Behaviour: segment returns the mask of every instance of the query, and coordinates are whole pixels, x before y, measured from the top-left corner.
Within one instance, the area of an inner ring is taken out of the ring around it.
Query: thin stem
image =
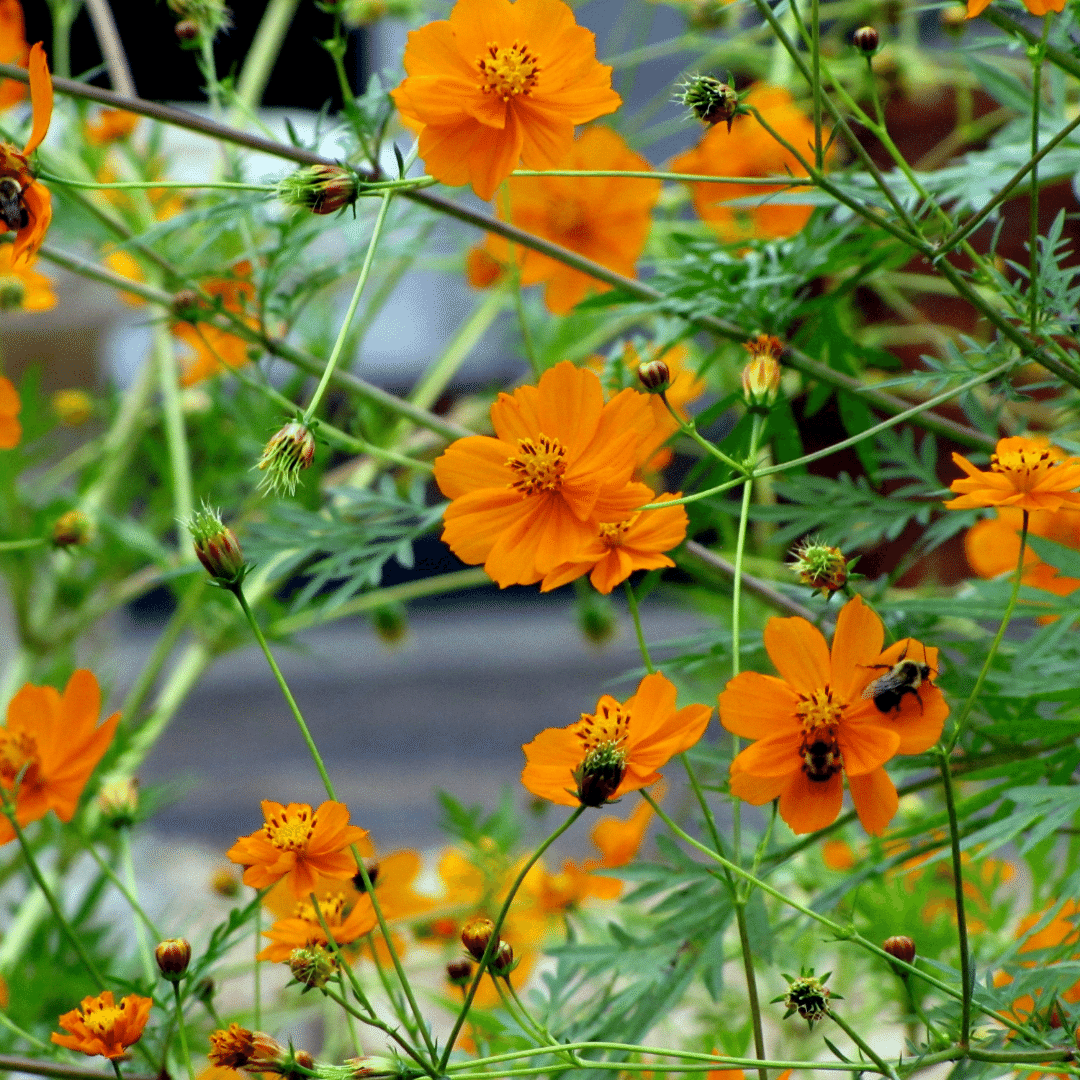
[[[351,1011],[345,1010],[347,1028],[350,1040],[355,1054],[359,1056],[363,1053],[363,1050]],[[340,965],[337,974],[337,980],[340,987],[343,999],[347,997],[345,982]]]
[[[256,908],[253,921],[254,948],[253,969],[253,1024],[256,1030],[261,1029],[261,967],[258,955],[261,950],[262,924],[262,905],[260,902]]]
[[[966,917],[960,834],[955,801],[955,795],[948,752],[939,750],[939,765],[943,782],[943,788],[949,822],[956,915],[959,941],[962,990],[960,1045],[967,1048],[970,1036],[973,983]]]
[[[309,895],[313,908],[327,941],[327,946],[332,953],[339,967],[339,971],[347,971],[353,993],[370,1015],[375,1016],[374,1011],[351,967],[347,962],[323,914],[316,894],[312,891]]]
[[[952,734],[945,746],[946,753],[951,753],[962,733],[963,728],[976,702],[1015,609],[1022,577],[1029,523],[1029,511],[1025,508],[1023,512],[1018,559],[1011,594],[997,632],[971,693],[959,711]]]
[[[236,87],[237,104],[248,111],[258,107],[270,75],[276,63],[286,35],[300,0],[270,0],[261,18],[254,38],[245,58]]]
[[[698,433],[694,421],[684,419],[672,406],[668,400],[666,393],[661,392],[659,396],[673,418],[677,423],[681,432],[689,437],[708,453],[735,471],[744,475],[748,475],[748,471],[745,465],[738,463]]]
[[[650,675],[656,672],[651,659],[644,635],[635,593],[628,578],[624,583],[624,587],[635,630],[638,644],[646,670]]]
[[[172,181],[168,180],[100,182],[80,181],[43,171],[38,178],[44,182],[61,184],[66,187],[93,190],[147,190],[152,189],[219,190],[235,190],[254,191],[271,193],[277,191],[277,185],[224,181]]]
[[[766,1057],[760,1003],[757,986],[752,947],[749,937],[746,915],[746,898],[736,898],[735,912],[751,1016],[756,1056],[759,1060],[764,1061]],[[759,1065],[757,1069],[759,1080],[767,1080],[768,1073],[765,1065]]]
[[[183,414],[180,401],[177,366],[171,337],[165,322],[158,321],[153,325],[153,346],[157,368],[159,389],[171,473],[174,517],[176,521],[187,521],[193,513],[193,499],[190,455]],[[184,560],[195,559],[191,544],[182,548]]]
[[[0,1025],[8,1029],[12,1034],[28,1043],[37,1049],[47,1054],[52,1053],[52,1047],[42,1042],[19,1026],[8,1017],[4,1009],[0,1009]],[[5,1068],[5,1063],[0,1057],[0,1068]],[[99,1074],[94,1073],[94,1080],[98,1080]]]
[[[189,1080],[195,1080],[195,1074],[188,1048],[185,1022],[180,991],[179,982],[173,980],[172,985],[174,994],[175,1014],[180,1043],[182,1059],[185,1065]]]
[[[147,925],[153,927],[138,901],[135,869],[128,828],[122,827],[118,829],[121,854],[127,886],[122,892],[132,909],[135,919],[135,932],[137,947],[148,984],[152,987],[157,980],[157,969],[146,933]],[[104,861],[99,859],[97,852],[89,842],[88,847],[104,871]],[[116,883],[115,876],[106,870],[106,875]],[[162,940],[161,935],[152,930],[157,940]]]
[[[822,88],[820,70],[821,65],[820,48],[820,21],[819,0],[811,0],[811,58],[813,109],[815,163],[818,171],[824,171],[824,152],[822,132]],[[760,1070],[761,1080],[765,1080],[765,1072]]]
[[[753,475],[747,477],[743,485],[742,500],[736,543],[734,565],[732,607],[732,678],[740,674],[741,660],[740,634],[742,569],[745,555],[745,544],[753,482]],[[756,459],[763,423],[763,416],[754,412],[748,458],[751,468]]]
[[[110,6],[105,0],[84,0],[113,88],[119,93],[133,98],[137,93],[130,69]]]
[[[898,972],[898,976],[902,982],[913,1011],[926,1028],[928,1039],[932,1038],[940,1042],[949,1042],[932,1023],[926,1015],[911,984],[910,977],[907,972]]]
[[[1029,205],[1029,330],[1033,337],[1037,332],[1039,301],[1039,260],[1038,256],[1039,216],[1038,161],[1042,70],[1051,18],[1048,12],[1044,15],[1042,39],[1038,46],[1031,46],[1028,51],[1032,64],[1031,166]]]
[[[898,1080],[897,1074],[894,1068],[886,1062],[866,1042],[857,1031],[844,1020],[831,1008],[827,1008],[826,1013],[878,1067],[879,1071],[892,1080]]]
[[[123,1080],[123,1077],[119,1067],[119,1061],[115,1058],[110,1059],[110,1060],[116,1079],[117,1080]]]
[[[349,306],[343,320],[336,340],[321,379],[303,415],[302,421],[305,425],[310,423],[330,382],[331,377],[343,350],[349,327],[355,314],[364,288],[368,278],[391,200],[391,192],[383,192],[381,203],[355,289]]]
[[[413,1049],[391,1028],[373,1016],[366,1016],[358,1011],[344,998],[333,992],[328,986],[323,986],[322,993],[334,1001],[350,1015],[362,1023],[382,1031],[400,1045],[404,1051],[410,1055],[424,1071],[428,1075],[434,1078],[436,1075],[430,1064],[418,1057]]]

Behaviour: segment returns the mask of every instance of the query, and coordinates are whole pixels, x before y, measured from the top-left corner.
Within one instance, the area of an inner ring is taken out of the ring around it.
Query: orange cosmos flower
[[[435,477],[442,493],[452,500],[445,513],[443,539],[465,563],[480,563],[499,586],[535,583],[563,563],[578,560],[580,552],[591,548],[601,522],[622,521],[653,497],[650,488],[631,481],[639,442],[654,426],[648,395],[627,389],[605,404],[598,377],[565,361],[542,374],[538,386],[521,386],[511,395],[502,393],[490,410],[496,437],[472,436],[455,441],[435,462]]]
[[[272,943],[258,954],[255,959],[276,962],[287,961],[293,950],[316,944],[326,946],[329,940],[310,899],[297,902],[292,916],[276,921],[269,931],[263,933]],[[348,945],[372,931],[378,923],[369,896],[359,896],[356,903],[350,904],[344,891],[318,896],[319,910],[337,946]]]
[[[1043,16],[1052,11],[1058,13],[1064,10],[1065,0],[1023,0],[1024,5],[1031,14],[1037,16]],[[967,18],[970,19],[978,16],[989,6],[990,0],[967,0]]]
[[[636,512],[621,521],[601,524],[591,545],[580,553],[575,561],[564,563],[547,574],[541,584],[541,591],[549,591],[589,572],[592,586],[605,595],[639,569],[653,569],[675,566],[673,560],[663,553],[677,547],[685,539],[688,517],[682,504],[666,508]],[[681,492],[674,495],[665,492],[654,501],[661,502],[680,497]]]
[[[17,417],[21,409],[21,402],[18,393],[13,385],[6,377],[0,376],[0,449],[11,449],[18,445],[21,439],[22,430],[21,425]]]
[[[341,880],[351,878],[357,870],[355,860],[347,848],[367,835],[364,830],[348,824],[349,812],[343,804],[327,800],[314,810],[307,804],[290,803],[287,807],[268,799],[261,802],[266,825],[249,836],[240,838],[226,854],[230,860],[244,867],[243,882],[259,890],[286,878],[296,899],[308,896],[318,883],[318,874]]]
[[[182,359],[181,385],[189,386],[219,374],[227,368],[238,368],[249,362],[248,344],[243,338],[205,322],[194,323],[183,321],[172,324],[171,333],[189,347],[192,354]],[[252,269],[250,261],[244,260],[232,267],[233,276],[204,282],[201,288],[213,298],[220,299],[223,309],[242,314],[252,305],[256,289],[250,278]],[[247,315],[244,320],[253,328],[258,325],[255,319]]]
[[[140,117],[136,114],[117,109],[103,108],[95,122],[86,121],[84,131],[88,144],[95,146],[101,146],[129,138],[137,126]]]
[[[642,679],[635,694],[622,704],[606,694],[600,698],[594,714],[585,714],[567,729],[548,728],[523,747],[527,762],[522,774],[522,784],[533,794],[559,804],[597,806],[660,780],[658,770],[674,755],[688,749],[701,738],[711,714],[711,707],[693,704],[676,711],[676,688],[662,673],[653,673]]]
[[[807,173],[798,160],[765,130],[753,115],[736,116],[730,134],[721,124],[710,128],[697,147],[676,157],[670,164],[671,171],[701,175],[763,177],[784,175],[803,176]],[[774,185],[748,185],[699,182],[690,184],[694,206],[698,214],[725,242],[740,242],[755,238],[768,239],[792,236],[805,226],[813,211],[813,206],[771,202],[764,197],[757,206],[730,207],[728,201],[758,195],[766,196],[784,189]],[[756,107],[770,127],[801,152],[814,140],[814,126],[796,105],[786,89],[756,83],[746,96],[744,103]]]
[[[1043,437],[1014,436],[999,440],[988,471],[983,473],[957,452],[952,454],[953,460],[968,476],[952,481],[950,487],[959,497],[945,503],[946,508],[957,509],[997,506],[1010,506],[1029,511],[1056,511],[1066,507],[1080,507],[1080,494],[1073,489],[1080,487],[1080,458],[1068,457],[1062,449],[1052,445]]]
[[[55,307],[57,301],[52,286],[52,279],[34,270],[33,265],[36,260],[32,257],[16,262],[14,254],[14,245],[0,244],[0,311],[22,310],[27,311],[45,311]]]
[[[22,67],[26,66],[29,52],[29,46],[25,39],[25,25],[23,11],[19,0],[0,0],[0,61]],[[0,82],[0,110],[4,110],[22,101],[26,95],[26,85],[17,80],[5,79]]]
[[[126,996],[117,1004],[111,991],[104,991],[98,997],[85,997],[78,1008],[60,1016],[59,1025],[71,1034],[51,1033],[51,1042],[92,1056],[97,1055],[110,1059],[122,1058],[128,1047],[140,1040],[154,1001],[150,998],[133,995]]]
[[[938,651],[909,638],[881,651],[885,633],[879,617],[856,596],[844,606],[837,621],[831,653],[820,631],[802,618],[770,618],[763,633],[766,649],[781,678],[745,671],[729,682],[719,699],[721,723],[737,736],[757,740],[738,755],[731,765],[731,793],[757,806],[779,797],[779,813],[795,833],[813,832],[831,823],[840,813],[845,773],[859,819],[870,834],[881,835],[899,805],[896,791],[882,764],[896,754],[917,754],[931,747],[939,736],[949,710],[938,688],[925,678],[913,693],[901,694],[898,706],[885,714],[864,690],[905,656],[937,669]]]
[[[0,786],[15,793],[16,820],[22,827],[45,816],[51,808],[64,823],[71,820],[88,779],[110,743],[119,720],[118,712],[98,726],[101,702],[100,691],[93,673],[80,669],[71,676],[62,695],[51,686],[23,685],[8,705],[6,726],[0,729]],[[5,817],[0,820],[0,844],[14,839],[14,829]]]
[[[43,240],[52,216],[50,192],[35,180],[27,158],[39,145],[47,132],[51,118],[53,99],[52,84],[43,47],[39,41],[30,49],[28,61],[33,116],[32,131],[22,152],[7,144],[0,144],[0,222],[6,230],[15,230],[14,258],[33,258]]]
[[[406,123],[419,131],[419,152],[430,174],[448,186],[470,183],[476,195],[487,201],[520,161],[529,169],[554,168],[572,146],[574,127],[616,110],[622,100],[610,87],[611,69],[595,60],[595,35],[577,24],[569,5],[558,0],[458,0],[447,20],[433,22],[409,34],[403,62],[408,76],[392,95]]]
[[[662,188],[660,180],[614,177],[594,178],[552,177],[516,177],[509,180],[510,221],[524,230],[555,242],[629,277],[636,276],[635,266],[648,236],[652,212]],[[506,265],[516,257],[521,267],[522,285],[545,284],[545,304],[551,312],[566,314],[591,291],[603,292],[612,287],[561,262],[490,233],[484,247],[497,263]],[[650,162],[630,149],[621,136],[604,127],[592,127],[581,134],[553,169],[649,171]],[[476,259],[472,267],[478,281],[485,270]]]
[[[1016,939],[1025,939],[1019,949],[1021,954],[1039,950],[1076,945],[1080,937],[1075,921],[1080,914],[1080,906],[1074,900],[1066,900],[1057,914],[1040,931],[1029,933],[1046,917],[1047,909],[1025,917],[1018,926],[1015,935]],[[1030,994],[1024,994],[1013,1003],[1012,1013],[1016,1019],[1026,1022],[1036,1010],[1036,1001]],[[1056,996],[1071,1004],[1080,1001],[1080,980],[1071,987]],[[995,986],[1006,985],[1014,980],[1006,972],[998,972],[994,979]],[[1022,966],[1029,967],[1042,966],[1048,962],[1025,961]],[[1080,954],[1073,953],[1070,959],[1080,959]]]

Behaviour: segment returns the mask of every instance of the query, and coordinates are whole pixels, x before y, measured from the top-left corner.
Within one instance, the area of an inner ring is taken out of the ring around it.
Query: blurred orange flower
[[[610,87],[611,69],[595,61],[595,35],[577,24],[570,6],[557,0],[458,0],[447,19],[433,22],[409,34],[404,57],[407,78],[391,94],[406,123],[419,132],[419,151],[430,175],[451,186],[469,183],[480,198],[488,200],[521,160],[528,169],[553,169],[570,147],[575,126],[616,110],[622,100]]]
[[[140,118],[137,114],[117,109],[103,108],[96,121],[87,121],[84,126],[85,137],[90,145],[99,146],[126,139],[134,132]]]
[[[21,439],[22,428],[17,416],[21,410],[21,402],[18,393],[13,385],[6,377],[0,376],[0,449],[11,449],[18,445]]]
[[[23,11],[19,0],[0,0],[0,61],[22,67],[26,67],[29,51],[29,46],[25,38],[25,25]],[[0,110],[5,110],[24,100],[27,90],[26,85],[19,81],[11,79],[0,80]]]
[[[105,266],[117,274],[138,283],[145,283],[145,275],[139,262],[128,252],[117,248],[104,256],[102,260]],[[128,291],[119,290],[118,295],[123,302],[131,306],[145,306],[146,300],[140,294]]]
[[[563,246],[624,275],[636,277],[635,265],[644,248],[651,223],[651,214],[662,188],[660,180],[618,177],[593,178],[548,176],[544,177],[513,177],[508,181],[509,220],[518,227]],[[521,285],[545,284],[545,304],[552,313],[566,314],[591,291],[607,291],[611,286],[550,257],[489,232],[483,248],[501,266],[516,258],[521,267]],[[630,149],[620,135],[605,127],[591,127],[581,134],[552,168],[571,170],[607,170],[650,171],[650,162]],[[475,276],[469,279],[476,286],[484,268],[474,261]],[[507,218],[501,207],[499,216]]]
[[[1065,0],[1023,0],[1024,5],[1031,14],[1040,17],[1052,12],[1060,13],[1064,10]],[[967,19],[976,17],[989,6],[990,0],[967,0]]]
[[[121,1058],[129,1047],[140,1040],[154,1002],[151,998],[134,995],[126,996],[117,1004],[111,991],[105,991],[96,997],[85,997],[78,1008],[60,1016],[59,1025],[71,1034],[51,1033],[51,1042],[92,1056],[98,1055],[111,1059]]]
[[[318,874],[342,880],[351,878],[358,868],[348,847],[366,837],[366,831],[348,824],[350,812],[342,803],[327,800],[314,811],[309,804],[290,803],[286,806],[270,800],[263,800],[261,804],[266,824],[254,833],[240,838],[226,854],[231,861],[244,867],[243,882],[260,890],[285,878],[297,899],[305,897],[318,885]]]
[[[820,631],[803,618],[771,618],[764,629],[764,645],[781,678],[745,671],[729,682],[719,699],[721,723],[733,734],[756,741],[737,756],[730,767],[731,793],[757,806],[779,797],[779,814],[795,833],[809,833],[829,825],[840,813],[845,772],[859,819],[870,834],[880,835],[896,812],[899,797],[882,765],[894,755],[922,753],[937,741],[949,710],[939,689],[925,678],[914,693],[902,695],[897,710],[884,714],[864,692],[872,682],[906,655],[921,659],[936,671],[938,650],[906,638],[883,652],[884,628],[878,616],[857,596],[845,605],[837,620],[831,653]]]
[[[21,827],[45,816],[51,808],[64,823],[71,820],[88,779],[108,747],[115,732],[121,714],[115,713],[98,726],[102,698],[95,676],[84,668],[73,673],[62,695],[53,687],[26,684],[14,695],[8,707],[6,727],[0,729],[0,786],[15,793],[15,817]],[[14,829],[5,817],[0,820],[0,844],[15,838]]]
[[[443,539],[464,563],[481,564],[499,586],[534,583],[562,564],[577,559],[580,551],[590,548],[602,522],[621,521],[653,497],[650,488],[631,480],[640,440],[651,432],[654,424],[647,395],[626,389],[605,405],[598,377],[565,361],[543,373],[537,386],[521,386],[511,395],[502,393],[490,410],[496,437],[472,436],[455,441],[435,462],[435,477],[442,493],[453,501],[445,513]]]
[[[17,262],[14,256],[14,244],[0,244],[0,310],[46,311],[56,306],[57,300],[52,287],[52,279],[33,268],[36,261],[32,256]]]
[[[951,483],[951,488],[959,497],[944,504],[946,508],[957,509],[1010,506],[1029,511],[1057,511],[1065,507],[1080,507],[1080,494],[1073,490],[1080,486],[1080,458],[1069,457],[1058,447],[1051,445],[1045,437],[1014,436],[999,440],[988,471],[981,471],[958,453],[952,453],[953,461],[968,475]]]
[[[730,133],[720,124],[709,129],[697,147],[674,158],[670,164],[670,171],[700,175],[749,177],[806,176],[806,171],[798,160],[766,131],[753,115],[736,116]],[[739,242],[754,238],[767,239],[789,237],[803,229],[813,212],[812,205],[779,203],[763,198],[758,205],[734,208],[727,201],[783,191],[778,185],[752,185],[698,182],[690,184],[694,206],[699,216],[716,231],[724,242]],[[791,145],[802,151],[813,141],[814,128],[786,89],[756,83],[745,97],[744,104],[756,107],[768,124]]]
[[[344,946],[371,932],[378,925],[370,897],[358,894],[351,904],[345,890],[331,891],[324,887],[314,890],[319,904],[319,914],[310,899],[297,901],[292,915],[278,920],[263,935],[272,943],[257,954],[256,959],[277,962],[287,961],[293,951],[313,944],[328,945],[328,939],[318,915],[321,914],[337,946]]]
[[[601,697],[593,714],[584,714],[568,728],[547,728],[523,748],[527,761],[522,773],[522,783],[529,792],[558,804],[597,806],[660,780],[658,771],[670,758],[694,745],[705,731],[712,709],[704,705],[690,705],[676,711],[676,687],[660,672],[643,677],[635,694],[622,703],[607,695]]]
[[[182,359],[181,385],[189,386],[219,374],[227,368],[239,368],[250,361],[247,342],[242,338],[207,322],[180,321],[172,324],[171,333],[190,348],[191,353]],[[254,328],[259,324],[252,316],[244,314],[250,306],[255,294],[255,288],[250,278],[252,269],[250,261],[244,260],[232,266],[232,276],[202,282],[202,288],[210,297],[219,299],[225,310],[243,315],[245,323]]]
[[[1030,933],[1034,927],[1044,920],[1048,912],[1048,908],[1025,917],[1018,926],[1015,935],[1017,939],[1024,939],[1018,951],[1022,954],[1040,950],[1076,945],[1080,940],[1080,934],[1076,922],[1080,912],[1080,905],[1070,899],[1064,902],[1057,914],[1035,933]],[[1012,1010],[1014,1017],[1025,1023],[1035,1011],[1036,1003],[1032,995],[1024,994],[1014,1002]],[[1080,980],[1071,987],[1058,995],[1061,999],[1070,1004],[1080,1001]],[[999,972],[994,979],[995,986],[1006,985],[1014,980],[1006,972]],[[1042,966],[1046,961],[1024,961],[1024,967]],[[1080,959],[1080,952],[1075,952],[1068,958],[1074,960]]]

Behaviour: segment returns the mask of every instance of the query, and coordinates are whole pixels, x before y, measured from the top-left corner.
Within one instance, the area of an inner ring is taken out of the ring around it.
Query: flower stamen
[[[317,813],[307,806],[301,806],[292,817],[287,809],[280,814],[272,815],[265,825],[264,830],[268,840],[276,847],[283,851],[301,851],[305,849],[313,836],[317,823]]]
[[[562,478],[567,466],[567,451],[559,439],[539,434],[536,439],[524,438],[518,440],[519,454],[507,460],[506,465],[521,477],[508,485],[526,496],[560,490],[562,483]]]
[[[540,69],[537,57],[530,52],[527,46],[516,41],[511,46],[503,48],[495,43],[488,43],[486,55],[482,55],[475,61],[481,76],[480,90],[484,93],[495,93],[505,102],[519,95],[529,96],[536,86]]]

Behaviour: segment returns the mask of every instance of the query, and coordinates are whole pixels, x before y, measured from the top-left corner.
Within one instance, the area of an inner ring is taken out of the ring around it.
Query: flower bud
[[[916,947],[914,941],[908,936],[892,936],[883,941],[882,949],[891,956],[907,964],[912,964],[916,955]]]
[[[216,991],[216,986],[212,977],[206,976],[196,982],[192,989],[192,994],[195,999],[204,1003],[211,1001]]]
[[[53,394],[50,403],[52,410],[59,420],[66,425],[74,427],[80,426],[90,418],[93,412],[93,400],[87,392],[79,389],[64,389]]]
[[[967,9],[965,5],[958,5],[942,8],[939,13],[939,24],[943,30],[952,35],[958,37],[962,36],[966,28],[968,20]]]
[[[354,204],[359,194],[359,183],[357,175],[353,170],[337,165],[312,165],[295,171],[278,182],[276,192],[278,198],[286,205],[309,209],[313,213],[323,215],[330,214]]]
[[[746,402],[750,408],[767,410],[775,400],[780,386],[781,370],[778,360],[783,350],[783,345],[778,338],[761,333],[757,338],[745,343],[743,347],[749,353],[751,358],[744,368],[742,374],[742,383]]]
[[[287,1063],[283,1070],[283,1074],[296,1080],[316,1071],[316,1063],[312,1054],[304,1050],[293,1050],[291,1057],[291,1061]]]
[[[196,555],[217,586],[234,590],[240,587],[248,569],[238,542],[232,531],[223,524],[219,513],[204,504],[186,524],[193,540]]]
[[[299,421],[293,421],[284,425],[268,442],[258,463],[258,469],[266,473],[259,485],[261,491],[294,495],[299,473],[311,465],[315,452],[315,440],[310,428]]]
[[[790,982],[787,994],[776,1000],[783,1001],[787,1009],[785,1018],[797,1012],[812,1028],[813,1024],[828,1015],[831,992],[824,984],[829,976],[815,977],[812,969],[802,972],[798,978],[783,976]]]
[[[463,958],[449,962],[446,968],[447,978],[451,985],[464,988],[469,985],[473,976],[473,965],[470,960]]]
[[[793,559],[789,566],[802,583],[828,597],[844,587],[849,577],[849,569],[847,561],[839,548],[827,545],[813,537],[804,541],[792,552]]]
[[[575,605],[578,627],[584,638],[594,646],[604,646],[618,633],[618,621],[614,607],[608,598],[597,593],[592,589],[578,597]]]
[[[662,394],[669,388],[671,381],[670,369],[665,361],[658,359],[639,363],[637,371],[638,377],[642,385],[649,393]]]
[[[211,41],[221,31],[227,29],[232,25],[231,12],[222,0],[167,0],[168,6],[182,21],[176,25],[177,36],[182,40],[190,40],[201,34]],[[192,24],[190,28],[185,26],[182,33],[180,27],[189,22]]]
[[[513,949],[509,942],[501,939],[489,964],[492,974],[506,976],[512,971],[515,965]]]
[[[373,862],[369,865],[365,865],[368,880],[373,888],[377,885],[378,878],[380,873],[380,867],[377,862]],[[358,871],[351,880],[353,885],[359,892],[363,893],[367,891],[367,887],[365,883],[363,875]]]
[[[725,121],[730,132],[734,118],[739,112],[739,96],[732,87],[711,76],[698,74],[690,77],[682,86],[678,101],[689,109],[702,122],[711,126]]]
[[[582,763],[572,775],[577,783],[577,795],[583,806],[598,807],[605,804],[616,792],[623,779],[626,769],[626,752],[621,746],[609,743],[603,743],[589,752]]]
[[[323,945],[313,944],[303,948],[294,949],[291,953],[288,962],[293,977],[307,988],[322,988],[337,971],[337,963],[335,958]]]
[[[198,25],[194,20],[188,19],[184,19],[177,22],[174,27],[174,32],[178,40],[183,43],[189,42],[195,39],[199,33],[199,29]]]
[[[131,776],[110,778],[103,784],[97,799],[99,809],[106,822],[114,828],[128,827],[135,823],[138,806],[138,780]]]
[[[52,530],[52,542],[55,547],[65,549],[70,547],[85,546],[93,537],[93,526],[89,518],[79,510],[71,510],[63,514],[54,522]]]
[[[242,1068],[248,1073],[269,1072],[287,1073],[295,1057],[294,1051],[288,1050],[269,1035],[260,1031],[251,1032],[252,1044],[250,1056]]]
[[[481,917],[468,920],[461,932],[461,942],[469,953],[478,961],[482,960],[490,940],[494,933],[494,923],[486,917]]]
[[[372,609],[370,616],[373,627],[380,638],[387,645],[399,645],[408,635],[408,621],[405,606],[399,603],[388,603],[379,605]]]
[[[355,1080],[368,1080],[368,1078],[394,1078],[403,1076],[403,1071],[398,1061],[390,1058],[368,1055],[369,1056],[346,1059],[345,1064],[352,1070],[351,1077]]]
[[[200,305],[200,296],[194,289],[186,288],[177,291],[173,296],[172,307],[173,315],[182,320],[191,320]]]
[[[218,895],[227,899],[232,899],[239,895],[241,883],[231,867],[221,866],[214,870],[210,880],[210,888]]]
[[[870,57],[876,52],[879,46],[879,35],[877,30],[870,26],[864,26],[855,30],[852,35],[852,44],[865,56]]]
[[[185,939],[181,938],[165,939],[156,946],[154,956],[161,974],[170,982],[179,982],[186,972],[192,955],[191,944]]]

